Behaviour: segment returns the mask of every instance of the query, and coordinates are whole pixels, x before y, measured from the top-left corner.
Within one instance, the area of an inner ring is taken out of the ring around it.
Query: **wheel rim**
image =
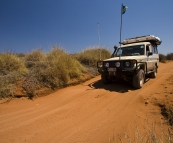
[[[157,72],[157,68],[155,66],[155,69],[154,74],[156,78]]]
[[[156,70],[154,73],[154,74],[156,78],[157,73]]]
[[[144,78],[143,74],[141,74],[140,79],[140,86],[142,86],[144,82]]]

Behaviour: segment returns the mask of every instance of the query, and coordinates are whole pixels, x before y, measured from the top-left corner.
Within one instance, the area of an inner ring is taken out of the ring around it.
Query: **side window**
[[[157,46],[155,46],[155,53],[158,54]]]
[[[155,51],[155,50],[153,46],[151,46],[152,48],[152,52],[154,55]]]
[[[146,45],[146,54],[147,56],[150,51],[150,45]]]
[[[120,56],[122,53],[122,49],[119,48],[116,54],[116,56]]]
[[[150,52],[148,51],[150,51],[149,46],[148,44],[146,47],[146,51]]]
[[[154,54],[158,54],[157,47],[156,45],[152,45],[152,53]]]

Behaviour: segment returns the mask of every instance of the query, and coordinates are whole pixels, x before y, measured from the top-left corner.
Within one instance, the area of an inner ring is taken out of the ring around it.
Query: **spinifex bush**
[[[23,62],[15,55],[8,53],[2,53],[4,54],[0,54],[0,98],[7,97],[13,95],[14,88],[15,86],[13,85],[17,82],[16,81],[20,79],[20,77],[27,73],[27,70]]]
[[[33,68],[34,66],[34,68],[41,65],[42,61],[44,63],[46,60],[46,54],[45,54],[40,50],[35,50],[30,53],[26,54],[25,59],[25,64],[27,68]]]
[[[85,68],[76,60],[73,58],[63,50],[64,49],[54,47],[52,51],[47,55],[47,59],[49,63],[50,64],[47,72],[49,73],[47,80],[49,80],[49,83],[51,83],[52,87],[60,87],[65,86],[70,79],[76,78],[80,79],[80,76],[81,78],[83,72],[85,72]]]
[[[99,60],[103,60],[111,57],[111,53],[107,48],[103,47],[104,48],[98,47],[90,47],[92,48],[85,49],[85,50],[74,55],[73,56],[80,62],[86,65],[95,66],[96,66],[97,61]]]
[[[80,78],[81,74],[84,72],[86,72],[85,68],[75,59],[68,54],[62,49],[54,47],[52,51],[48,54],[48,60],[51,60],[48,62],[55,64],[53,65],[57,68],[59,64],[60,69],[62,67],[64,67],[65,72],[67,72],[69,76],[70,79],[75,78]]]
[[[0,75],[6,75],[10,74],[14,72],[22,73],[26,73],[27,71],[27,70],[23,62],[21,61],[20,60],[17,56],[9,53],[3,53],[5,54],[0,54]]]
[[[44,54],[40,51],[34,51],[27,56],[26,57],[26,63],[28,68],[29,66],[30,70],[30,71],[38,81],[42,83],[46,86],[54,89],[55,88],[59,88],[67,85],[68,81],[71,79],[76,78],[80,79],[80,78],[85,71],[85,69],[78,61],[73,58],[62,49],[61,48],[53,47],[52,51],[50,53],[46,54]]]
[[[15,74],[13,75],[14,74],[10,74],[3,76],[1,74],[0,79],[0,99],[3,98],[10,97],[8,96],[13,96],[13,93],[15,89],[15,84],[18,79],[19,79],[20,75],[17,75],[17,72],[15,76]]]

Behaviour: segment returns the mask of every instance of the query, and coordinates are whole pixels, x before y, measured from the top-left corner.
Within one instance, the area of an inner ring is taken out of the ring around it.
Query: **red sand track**
[[[100,75],[86,82],[79,85],[69,87],[59,90],[52,94],[43,97],[37,98],[32,101],[25,98],[14,99],[7,103],[0,104],[0,143],[108,143],[114,140],[120,143],[120,135],[125,140],[124,133],[127,133],[133,136],[134,132],[134,127],[142,128],[146,124],[146,120],[153,120],[159,123],[162,117],[160,113],[160,108],[154,104],[156,99],[158,101],[160,100],[164,102],[165,96],[166,94],[168,99],[170,90],[173,91],[171,83],[168,79],[173,75],[173,62],[168,62],[165,64],[160,63],[159,67],[159,71],[156,79],[149,79],[144,85],[142,89],[136,90],[128,83],[115,83],[104,85],[100,80]]]

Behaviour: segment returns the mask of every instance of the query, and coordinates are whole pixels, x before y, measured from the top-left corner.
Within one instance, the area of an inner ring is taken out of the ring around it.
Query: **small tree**
[[[173,53],[170,53],[166,55],[166,59],[169,60],[173,60]]]
[[[164,63],[166,60],[166,56],[163,54],[159,54],[159,61]]]

